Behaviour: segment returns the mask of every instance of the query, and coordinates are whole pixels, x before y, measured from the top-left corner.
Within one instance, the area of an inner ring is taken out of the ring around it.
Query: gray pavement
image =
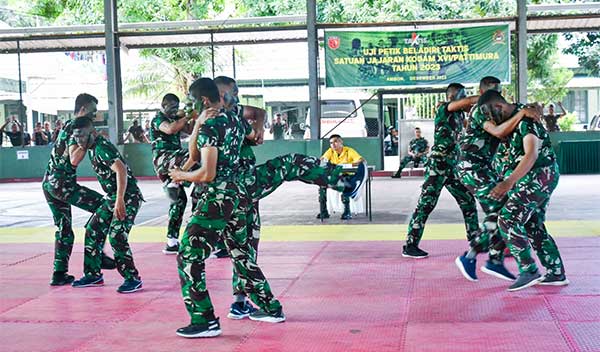
[[[547,220],[598,220],[600,212],[600,175],[563,175],[552,199],[548,213]],[[322,224],[315,217],[318,211],[317,187],[297,182],[291,182],[284,185],[268,197],[261,201],[262,225]],[[0,227],[34,227],[53,226],[51,214],[41,191],[41,182],[30,183],[0,183]],[[400,180],[385,178],[374,178],[372,185],[373,223],[394,224],[402,224],[407,223],[419,197],[422,178],[407,177]],[[136,225],[159,226],[166,225],[168,204],[158,181],[140,181],[139,183],[146,200],[141,209],[136,220]],[[453,198],[444,190],[436,208],[429,218],[428,223],[462,223],[460,211]],[[73,211],[74,225],[80,227],[86,223],[89,214],[74,207]],[[341,214],[335,214],[325,224],[349,223],[338,219]],[[90,182],[82,182],[82,184],[101,192],[98,182]],[[350,223],[368,223],[368,219],[363,215],[354,218]]]

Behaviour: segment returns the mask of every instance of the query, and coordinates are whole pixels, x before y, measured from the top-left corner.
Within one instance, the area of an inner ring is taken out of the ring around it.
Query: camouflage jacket
[[[137,182],[126,162],[117,149],[113,144],[102,136],[98,135],[93,146],[88,151],[88,155],[90,159],[92,167],[96,174],[99,182],[104,191],[111,197],[115,197],[117,192],[117,183],[116,174],[111,168],[115,161],[120,160],[124,163],[127,171],[127,185],[125,194],[127,199],[128,196],[142,195],[137,185]]]
[[[160,125],[164,122],[172,123],[178,120],[176,118],[172,118],[159,111],[151,122],[150,134],[149,132],[153,152],[153,156],[156,158],[162,151],[175,151],[181,149],[180,132],[173,134],[168,134],[160,131]]]
[[[47,174],[57,176],[57,174],[63,176],[75,176],[77,170],[71,164],[69,156],[69,143],[72,133],[72,121],[70,120],[65,123],[63,128],[59,133],[50,153],[50,158],[46,170]]]
[[[493,156],[499,144],[499,140],[488,133],[484,129],[484,125],[490,118],[481,112],[479,106],[477,106],[472,111],[465,130],[464,133],[460,139],[460,160],[468,161],[471,165],[475,165],[479,164],[487,167],[491,164]]]
[[[464,115],[462,112],[449,112],[447,109],[449,103],[444,103],[438,108],[435,119],[434,144],[430,156],[435,157],[441,157],[455,162],[458,155],[458,140],[462,130]]]
[[[423,137],[419,138],[416,138],[412,139],[409,143],[409,150],[415,154],[419,153],[423,153],[427,150],[428,146],[428,141]]]

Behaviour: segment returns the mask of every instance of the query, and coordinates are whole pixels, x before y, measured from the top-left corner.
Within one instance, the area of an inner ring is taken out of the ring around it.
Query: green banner
[[[325,31],[326,87],[378,87],[401,86],[438,86],[456,82],[464,84],[475,84],[485,76],[495,76],[505,83],[510,82],[510,34],[508,25],[485,26],[421,31],[391,32],[371,31]]]

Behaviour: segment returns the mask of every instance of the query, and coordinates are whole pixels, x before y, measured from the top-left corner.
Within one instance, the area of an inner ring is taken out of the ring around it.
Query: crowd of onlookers
[[[35,146],[51,145],[55,142],[63,126],[62,120],[57,120],[53,127],[49,121],[36,123],[32,134],[25,130],[15,115],[5,121],[0,128],[0,146],[10,146],[15,147],[37,145]]]

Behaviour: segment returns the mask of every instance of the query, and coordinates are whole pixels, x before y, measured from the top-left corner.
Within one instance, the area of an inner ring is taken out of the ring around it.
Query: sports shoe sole
[[[178,251],[168,251],[164,249],[162,251],[163,254],[168,255],[174,255],[178,254]]]
[[[402,257],[408,258],[419,259],[423,259],[428,257],[428,255],[422,256],[416,256],[403,253],[402,252]]]
[[[143,287],[141,286],[139,287],[138,287],[132,290],[125,291],[121,291],[117,290],[118,293],[125,294],[133,293],[139,291],[143,290]]]
[[[249,312],[248,314],[244,314],[240,315],[236,314],[228,313],[227,318],[234,320],[241,320],[249,317],[250,316]]]
[[[218,330],[209,330],[205,331],[195,334],[184,334],[177,332],[175,333],[179,336],[186,338],[206,338],[215,337],[221,335],[222,331],[220,329]]]
[[[259,318],[254,317],[250,315],[249,318],[250,320],[257,321],[272,323],[278,323],[283,322],[286,320],[285,316],[281,317],[277,317],[267,316]]]
[[[541,282],[543,281],[538,282],[538,285],[549,286],[565,286],[569,284],[571,282],[567,279],[561,281],[547,282]]]
[[[458,257],[455,259],[455,263],[462,275],[468,280],[473,282],[477,282],[478,280],[479,279],[474,279],[470,276],[468,275],[463,266],[461,260],[460,262],[460,257]]]
[[[100,287],[104,286],[104,283],[92,283],[94,284],[81,285],[71,286],[74,288],[81,288],[96,287]]]
[[[491,270],[484,266],[481,266],[480,269],[483,272],[487,274],[495,277],[501,279],[508,281],[513,282],[516,280],[511,278],[510,278],[492,270]]]
[[[533,280],[526,284],[525,285],[514,288],[508,288],[507,291],[512,292],[518,291],[535,285],[539,283],[543,278],[544,277],[540,277],[540,278]]]

